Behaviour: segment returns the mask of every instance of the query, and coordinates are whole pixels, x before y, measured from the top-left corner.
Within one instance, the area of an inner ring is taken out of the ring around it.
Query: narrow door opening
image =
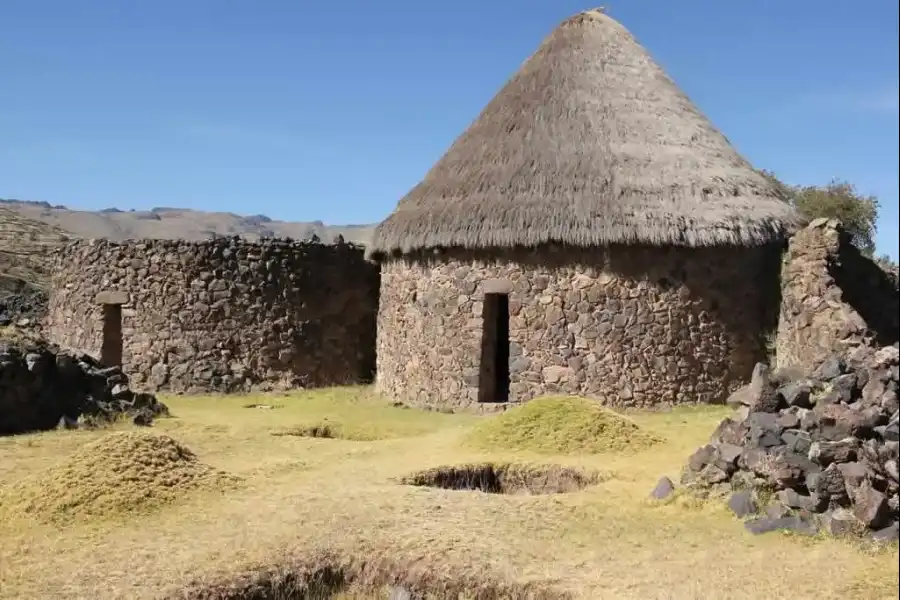
[[[122,321],[122,304],[102,304],[102,317],[103,321],[102,330],[102,341],[100,361],[105,367],[122,366],[123,352]]]
[[[484,295],[483,314],[483,324],[478,398],[480,402],[488,403],[507,402],[509,398],[509,313],[508,295],[500,293],[488,293]]]

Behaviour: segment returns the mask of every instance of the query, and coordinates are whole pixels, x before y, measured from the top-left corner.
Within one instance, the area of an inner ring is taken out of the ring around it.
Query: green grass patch
[[[398,407],[376,394],[369,388],[360,386],[275,394],[227,397],[217,396],[204,396],[188,398],[175,396],[163,398],[174,414],[187,420],[203,421],[207,426],[238,427],[243,432],[264,430],[269,436],[329,438],[358,441],[374,441],[421,436],[444,429],[472,423],[479,418],[473,415],[454,415]],[[161,420],[158,426],[164,427],[168,425]]]
[[[518,451],[527,451],[544,454],[591,454],[632,450],[643,450],[663,441],[661,437],[650,432],[642,430],[634,421],[599,405],[596,401],[578,397],[545,397],[532,400],[497,416],[485,419],[474,427],[465,440],[469,445],[483,449]]]

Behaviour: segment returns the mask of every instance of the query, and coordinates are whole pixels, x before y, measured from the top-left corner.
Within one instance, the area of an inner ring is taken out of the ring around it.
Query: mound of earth
[[[489,418],[474,427],[467,440],[473,446],[489,449],[522,450],[548,454],[595,453],[645,449],[661,441],[657,436],[642,430],[631,420],[599,405],[596,401],[577,397],[546,397],[532,400],[494,417]]]
[[[15,483],[0,493],[0,509],[31,515],[55,523],[65,523],[78,518],[105,517],[132,513],[143,513],[178,500],[189,492],[199,490],[224,490],[238,483],[240,479],[200,462],[192,451],[168,436],[139,432],[116,432],[83,446],[63,463]]]

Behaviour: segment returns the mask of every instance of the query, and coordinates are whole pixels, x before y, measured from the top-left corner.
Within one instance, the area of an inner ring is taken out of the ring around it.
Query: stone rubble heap
[[[150,425],[155,417],[167,415],[169,410],[151,394],[134,392],[130,389],[127,378],[118,367],[104,367],[91,356],[67,352],[48,344],[31,340],[0,340],[0,435],[9,435],[56,428],[94,427],[126,417],[138,425]]]
[[[20,280],[7,277],[0,275],[0,328],[12,325],[23,327],[39,328],[41,321],[47,313],[48,301],[48,294],[43,290]]]
[[[753,534],[783,529],[809,533],[823,530],[835,535],[866,531],[877,540],[895,540],[898,534],[898,451],[900,440],[898,393],[898,345],[877,349],[859,349],[845,357],[830,357],[808,377],[785,371],[772,373],[765,364],[757,364],[750,384],[734,393],[727,402],[737,409],[736,416],[720,422],[709,443],[696,451],[690,458],[681,480],[689,489],[729,493],[728,506],[740,517],[753,517],[744,524]]]

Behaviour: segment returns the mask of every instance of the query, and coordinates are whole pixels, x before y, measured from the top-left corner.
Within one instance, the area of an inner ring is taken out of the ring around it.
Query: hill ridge
[[[146,210],[127,210],[111,207],[95,211],[72,209],[64,205],[40,201],[0,198],[0,208],[28,220],[40,222],[75,237],[92,238],[104,238],[118,241],[140,238],[202,240],[217,236],[239,236],[252,240],[268,237],[287,237],[306,240],[314,234],[324,241],[330,241],[339,234],[347,241],[368,245],[374,224],[327,225],[319,220],[304,222],[281,221],[261,214],[243,215],[230,212],[202,211],[195,209],[161,206]]]
[[[38,201],[0,198],[0,296],[21,292],[24,283],[46,289],[49,283],[52,250],[75,238],[103,238],[115,241],[131,239],[179,239],[199,241],[216,237],[238,236],[253,241],[268,237],[289,238],[304,240],[316,236],[324,242],[331,242],[339,234],[345,241],[365,245],[369,243],[375,225],[326,225],[322,221],[298,222],[280,221],[261,214],[243,215],[227,212],[209,212],[192,209],[160,206],[147,210],[124,210],[112,207],[97,211],[77,210],[43,201]]]

